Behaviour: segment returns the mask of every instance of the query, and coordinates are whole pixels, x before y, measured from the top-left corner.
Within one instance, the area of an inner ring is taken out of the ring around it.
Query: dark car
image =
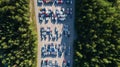
[[[72,14],[73,9],[71,8],[66,8],[67,15],[68,14]]]
[[[73,13],[73,9],[71,8],[66,8],[65,13],[70,17],[72,17]]]
[[[65,50],[65,56],[70,56],[71,54],[71,49],[69,45],[66,49],[68,50]]]
[[[57,67],[58,67],[58,63],[55,59],[55,63],[54,66]]]
[[[70,67],[70,63],[71,64],[69,59],[66,64],[66,67]]]
[[[54,22],[58,21],[57,20],[57,16],[54,14],[52,14],[51,20]]]

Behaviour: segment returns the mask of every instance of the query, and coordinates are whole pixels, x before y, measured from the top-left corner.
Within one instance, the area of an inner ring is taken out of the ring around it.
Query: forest
[[[29,3],[30,0],[0,0],[0,67],[35,67],[36,61],[36,52],[37,54],[36,48],[37,44],[36,43],[36,35],[32,29],[32,23],[34,23],[30,21],[30,12],[29,8],[30,9],[29,5],[30,1]]]
[[[120,67],[120,1],[118,0],[76,0],[75,9],[75,27],[77,34],[77,39],[75,40],[74,47],[74,66],[72,67]]]

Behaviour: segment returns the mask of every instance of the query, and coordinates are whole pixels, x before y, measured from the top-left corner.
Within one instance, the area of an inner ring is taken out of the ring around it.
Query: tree
[[[78,34],[78,37],[76,41],[75,40],[75,45],[74,50],[75,48],[74,61],[74,65],[78,67],[117,67],[120,62],[120,58],[119,57],[120,53],[120,49],[116,48],[119,46],[120,46],[120,42],[118,41],[120,38],[119,33],[118,33],[120,30],[120,18],[119,14],[120,12],[118,8],[116,8],[116,5],[114,5],[117,1],[112,2],[111,0],[80,0],[76,2],[76,19],[75,24],[76,30]]]
[[[35,63],[36,54],[36,50],[34,50],[36,45],[36,39],[35,37],[37,36],[32,33],[34,31],[29,27],[33,25],[28,22],[30,22],[29,17],[30,16],[29,13],[29,0],[0,0],[0,14],[1,12],[0,17],[0,67],[2,67],[6,65],[9,67],[17,66],[20,67],[25,67],[27,64],[27,67],[32,67],[32,66],[34,67],[32,63]],[[25,61],[26,60],[28,61]]]

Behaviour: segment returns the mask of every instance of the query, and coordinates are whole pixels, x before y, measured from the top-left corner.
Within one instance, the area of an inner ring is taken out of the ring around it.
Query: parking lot
[[[34,1],[35,9],[36,19],[37,23],[38,39],[39,40],[38,43],[39,43],[38,48],[38,67],[67,67],[65,66],[69,67],[72,67],[73,51],[74,32],[74,3],[73,1],[75,0],[63,0],[65,1],[61,0],[36,0]]]

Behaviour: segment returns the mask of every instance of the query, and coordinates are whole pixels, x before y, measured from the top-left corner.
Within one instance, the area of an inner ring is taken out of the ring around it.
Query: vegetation
[[[35,63],[36,53],[36,49],[35,49],[37,45],[36,46],[36,42],[37,38],[36,40],[35,34],[33,28],[33,22],[30,22],[30,18],[29,5],[29,0],[0,0],[0,14],[1,12],[0,17],[0,67],[6,66],[11,67],[15,66],[20,67],[35,67],[33,63]]]
[[[76,19],[75,23],[76,29],[78,36],[77,40],[75,41],[74,48],[74,67],[116,67],[120,66],[120,9],[119,5],[120,3],[118,1],[120,0],[76,0]]]

